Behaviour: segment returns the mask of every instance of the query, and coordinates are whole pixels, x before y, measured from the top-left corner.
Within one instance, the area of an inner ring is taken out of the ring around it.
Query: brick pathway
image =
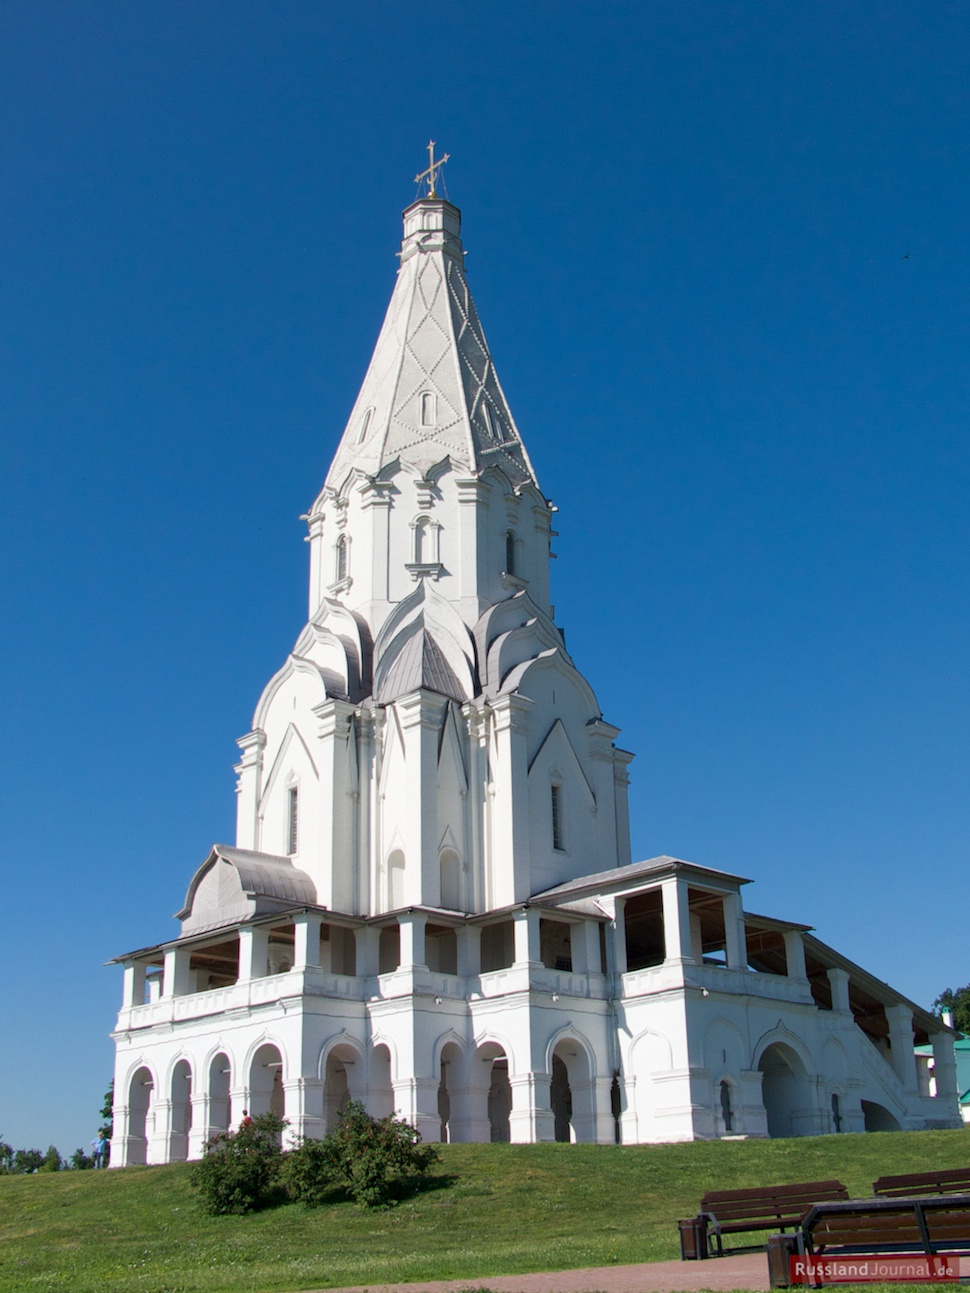
[[[313,1293],[466,1293],[483,1288],[495,1293],[698,1293],[702,1290],[750,1290],[756,1293],[769,1289],[766,1254],[759,1252],[697,1262],[673,1261],[505,1276],[484,1276],[467,1279],[406,1284],[356,1285],[342,1289],[317,1290]]]

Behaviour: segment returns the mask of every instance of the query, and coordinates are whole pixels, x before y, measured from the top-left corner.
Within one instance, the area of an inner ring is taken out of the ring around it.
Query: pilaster
[[[406,819],[396,824],[405,842],[405,902],[416,905],[426,902],[428,895],[437,895],[439,882],[438,859],[438,746],[444,712],[448,703],[444,697],[424,689],[420,689],[396,701],[405,747]]]
[[[358,886],[355,872],[354,807],[352,792],[356,787],[355,766],[356,746],[351,729],[355,706],[337,699],[329,698],[312,710],[317,722],[315,761],[319,770],[318,851],[312,869],[317,888],[317,902],[339,912],[354,910]]]
[[[213,1133],[209,1126],[210,1110],[210,1098],[208,1092],[204,1090],[196,1092],[194,1089],[190,1097],[191,1121],[188,1135],[187,1156],[188,1160],[193,1161],[203,1157],[206,1142],[210,1139]]]
[[[475,913],[483,913],[487,907],[485,878],[486,798],[488,778],[488,759],[487,755],[488,725],[487,710],[470,702],[462,708],[469,739],[469,777],[466,807],[467,855],[469,865],[470,889],[468,896],[468,909]]]
[[[511,1143],[551,1142],[555,1140],[555,1129],[554,1118],[551,1108],[551,1075],[544,1072],[535,1071],[526,1073],[509,1075],[512,1099],[512,1106],[509,1121]]]
[[[237,847],[258,850],[260,846],[259,835],[258,812],[262,786],[263,755],[267,739],[265,731],[257,729],[238,739],[236,743],[242,751],[242,758],[234,769],[237,774],[236,792],[237,796],[237,822],[236,839]]]
[[[497,698],[490,704],[494,718],[493,805],[493,824],[490,855],[488,862],[491,894],[488,905],[496,907],[527,900],[531,893],[530,832],[528,790],[528,750],[527,746],[528,714],[533,702],[524,696],[510,693]]]

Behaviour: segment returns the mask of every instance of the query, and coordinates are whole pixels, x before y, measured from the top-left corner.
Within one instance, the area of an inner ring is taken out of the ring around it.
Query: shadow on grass
[[[302,1205],[308,1212],[344,1203],[355,1204],[365,1210],[379,1211],[383,1209],[392,1208],[419,1196],[453,1188],[460,1180],[459,1175],[446,1173],[432,1176],[398,1178],[390,1184],[386,1198],[380,1203],[369,1205],[356,1203],[349,1188],[341,1183],[334,1183],[320,1192],[319,1198],[313,1201],[303,1201]],[[295,1202],[280,1185],[262,1206],[261,1210]]]

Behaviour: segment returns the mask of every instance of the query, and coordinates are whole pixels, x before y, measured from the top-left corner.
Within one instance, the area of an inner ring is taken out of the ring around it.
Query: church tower
[[[458,209],[443,199],[427,196],[406,209],[397,283],[366,375],[323,487],[308,513],[310,560],[309,621],[281,671],[270,681],[256,709],[252,732],[240,741],[238,847],[288,857],[310,877],[320,904],[365,917],[416,905],[479,915],[590,871],[629,861],[625,756],[612,745],[618,731],[602,720],[594,693],[574,665],[551,615],[549,576],[552,507],[543,495],[498,378],[465,275]]]
[[[552,515],[501,387],[465,276],[458,208],[435,195],[433,155],[428,195],[406,208],[398,277],[368,370],[323,486],[309,510],[309,621],[260,698],[237,766],[237,842],[215,845],[188,885],[179,937],[120,956],[125,988],[117,1023],[112,1167],[200,1158],[210,1137],[238,1127],[245,1111],[285,1116],[290,1137],[325,1135],[351,1098],[377,1116],[397,1113],[429,1140],[643,1142],[739,1135],[798,1135],[872,1127],[958,1125],[951,1031],[791,922],[744,914],[741,877],[665,856],[630,865],[626,754],[555,626],[548,582]],[[935,1095],[913,1056],[913,1041],[933,1050]]]

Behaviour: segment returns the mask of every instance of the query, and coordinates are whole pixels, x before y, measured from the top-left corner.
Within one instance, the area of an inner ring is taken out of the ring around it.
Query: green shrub
[[[271,1202],[278,1186],[282,1154],[279,1141],[286,1122],[273,1114],[263,1114],[245,1123],[238,1131],[219,1134],[207,1142],[203,1158],[193,1168],[192,1178],[203,1210],[211,1214],[235,1214],[253,1211]]]
[[[338,1168],[332,1143],[329,1137],[323,1140],[304,1139],[296,1148],[284,1154],[281,1170],[281,1183],[289,1197],[310,1206],[317,1206],[323,1203],[327,1195],[332,1189],[338,1174]]]
[[[320,1160],[332,1166],[334,1177],[342,1183],[356,1202],[369,1206],[379,1206],[387,1203],[402,1185],[424,1175],[440,1157],[432,1146],[420,1144],[420,1134],[409,1123],[389,1116],[379,1120],[372,1118],[361,1103],[353,1101],[345,1108],[336,1127],[322,1142],[327,1148]]]

